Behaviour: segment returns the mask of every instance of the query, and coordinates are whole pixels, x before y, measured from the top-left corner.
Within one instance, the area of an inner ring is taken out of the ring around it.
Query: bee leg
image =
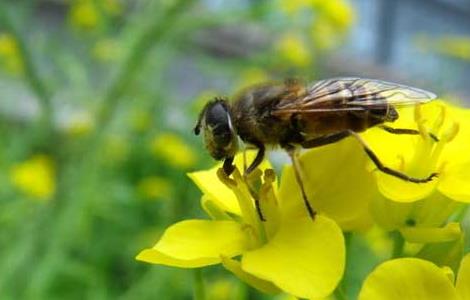
[[[265,152],[265,147],[263,144],[259,143],[254,145],[257,146],[258,150],[254,160],[252,162],[248,167],[247,169],[245,166],[244,177],[245,177],[249,175],[252,172],[260,165],[264,158]],[[261,221],[266,221],[266,220],[263,215],[258,197],[254,196],[254,201],[256,210],[259,217]],[[246,162],[246,156],[244,152],[244,162]],[[252,189],[252,188],[249,184],[249,188]]]
[[[380,125],[378,127],[390,133],[395,134],[405,134],[414,135],[418,135],[421,133],[417,130],[413,129],[400,128],[396,128],[390,127],[386,125]],[[429,136],[436,142],[440,141],[439,140],[436,135],[432,134],[434,133],[429,133]]]
[[[233,164],[234,157],[226,157],[223,163],[223,169],[225,173],[227,176],[231,175],[235,168],[235,166]]]
[[[383,165],[383,164],[376,155],[369,147],[359,134],[353,131],[349,131],[351,135],[355,137],[362,145],[366,153],[376,166],[382,172],[401,179],[407,181],[415,183],[425,183],[430,181],[434,178],[438,176],[438,173],[434,173],[430,174],[427,178],[417,178],[411,177],[399,171],[390,168]]]
[[[301,145],[302,147],[307,149],[309,148],[313,148],[318,147],[337,142],[345,138],[351,134],[347,131],[343,131],[338,133],[329,135],[322,137],[316,138],[302,142]]]
[[[300,188],[302,196],[304,203],[309,215],[312,219],[313,221],[315,218],[316,212],[313,208],[308,200],[303,183],[301,177],[301,171],[300,166],[298,160],[297,154],[294,147],[290,145],[286,146],[284,146],[284,148],[287,152],[291,159],[294,170],[295,177],[298,184]]]
[[[249,174],[253,171],[260,165],[264,158],[265,151],[265,147],[263,144],[259,143],[260,144],[256,144],[258,151],[255,158],[251,164],[248,167],[245,172],[245,175]]]

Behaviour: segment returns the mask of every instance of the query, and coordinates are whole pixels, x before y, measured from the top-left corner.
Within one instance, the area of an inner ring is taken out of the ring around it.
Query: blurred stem
[[[28,47],[25,41],[12,21],[5,4],[0,1],[0,26],[13,37],[17,45],[19,54],[23,65],[24,78],[37,98],[40,106],[42,115],[41,120],[47,130],[51,130],[53,125],[53,110],[50,93],[47,90],[45,85],[39,76],[37,69],[33,62],[32,54],[28,51],[33,47]]]
[[[452,221],[457,222],[462,222],[466,216],[469,210],[470,206],[466,204],[464,204],[457,213],[457,215],[456,213],[453,219],[452,217]]]
[[[146,28],[132,48],[128,56],[123,63],[116,77],[105,93],[102,105],[98,113],[97,126],[98,129],[97,134],[99,135],[107,125],[115,112],[118,104],[128,88],[132,80],[143,63],[148,53],[165,35],[173,26],[173,24],[177,19],[178,15],[186,9],[194,0],[178,0],[175,4],[170,7],[161,18],[158,18]]]
[[[399,231],[395,231],[391,233],[391,234],[393,241],[392,259],[402,257],[405,243],[405,241]]]
[[[338,300],[346,300],[348,299],[347,294],[347,281],[349,276],[350,268],[349,264],[351,257],[347,254],[351,254],[350,253],[349,249],[352,242],[352,233],[350,232],[344,232],[344,239],[347,256],[346,261],[345,272],[342,279],[341,280],[336,288],[334,292],[335,299]]]
[[[198,268],[193,271],[194,276],[193,285],[193,299],[196,300],[205,300],[206,298],[205,288],[204,283],[202,272],[202,268]]]

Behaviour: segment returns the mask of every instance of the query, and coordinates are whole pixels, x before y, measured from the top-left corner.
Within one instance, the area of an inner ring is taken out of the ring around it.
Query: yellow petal
[[[399,299],[408,300],[459,300],[452,283],[444,271],[435,265],[427,261],[413,258],[402,258],[388,261],[380,265],[369,275],[364,283],[359,296],[358,300],[395,300]]]
[[[369,202],[378,195],[374,180],[366,168],[367,158],[357,141],[350,138],[341,142],[308,151],[299,158],[302,170],[302,177],[309,201],[316,210],[335,220],[345,230],[351,230],[362,228],[370,222],[368,210]],[[295,179],[292,167],[286,167],[283,171],[279,193],[279,199],[282,211],[289,218],[296,218],[305,213],[306,211],[299,187]]]
[[[232,257],[242,254],[248,247],[249,241],[246,233],[241,224],[233,221],[186,220],[175,224],[168,228],[160,239],[153,248],[142,250],[135,259],[149,263],[188,268],[192,268],[216,264],[221,262],[221,256],[228,257]]]
[[[470,300],[470,254],[467,254],[463,259],[460,265],[460,267],[457,278],[456,286],[457,292],[461,298],[461,300]]]
[[[241,214],[239,205],[236,197],[230,188],[220,181],[217,175],[217,170],[223,166],[221,162],[214,167],[208,170],[193,172],[188,174],[188,175],[201,191],[217,204],[224,210],[237,215]],[[239,153],[235,158],[235,164],[242,173],[244,169],[244,162],[243,153]],[[247,160],[246,164],[250,164],[256,155],[256,151],[247,151],[246,154]],[[268,161],[266,160],[258,167],[263,170],[270,168],[272,168]]]
[[[268,281],[263,280],[252,275],[244,271],[241,267],[241,263],[236,260],[223,257],[222,259],[222,263],[225,268],[235,274],[239,279],[264,293],[269,294],[276,294],[281,291],[275,285]]]
[[[470,203],[470,191],[469,187],[470,179],[470,160],[467,160],[465,163],[452,163],[452,159],[447,165],[446,163],[438,188],[438,190],[445,195],[453,200],[468,203]],[[464,152],[465,156],[468,158],[468,152]]]
[[[447,242],[451,241],[456,240],[461,237],[461,229],[459,223],[449,223],[444,227],[440,228],[432,227],[405,227],[400,229],[401,234],[402,234],[406,241],[413,243],[436,243]]]
[[[394,201],[407,203],[412,202],[423,199],[432,194],[435,188],[438,181],[437,178],[429,182],[420,184],[409,182],[403,180],[379,171],[374,172],[377,182],[377,186],[381,193],[386,197]]]
[[[284,220],[277,235],[261,248],[245,253],[242,259],[242,267],[245,271],[265,280],[272,282],[281,289],[290,294],[303,298],[319,298],[327,296],[334,290],[343,275],[345,263],[345,249],[343,236],[341,230],[334,221],[318,214],[315,220],[308,218],[300,218],[288,220]]]
[[[382,196],[378,197],[372,201],[371,210],[375,221],[383,228],[390,231],[412,225],[412,226],[434,228],[439,227],[445,222],[458,206],[457,202],[451,200],[436,191],[431,196],[412,203],[402,203],[390,200]]]

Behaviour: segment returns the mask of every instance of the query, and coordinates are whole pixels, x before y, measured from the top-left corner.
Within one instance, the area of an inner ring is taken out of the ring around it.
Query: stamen
[[[455,122],[454,122],[450,128],[443,134],[442,138],[446,144],[452,141],[457,135],[459,131],[460,127],[459,123]]]
[[[447,110],[445,106],[443,105],[439,105],[440,111],[435,120],[434,119],[433,129],[432,131],[436,134],[438,134],[447,116]]]
[[[220,181],[222,182],[230,188],[236,188],[237,186],[237,182],[229,177],[222,168],[219,168],[217,171],[217,175]]]
[[[428,131],[424,125],[425,125],[426,121],[427,120],[423,118],[422,110],[421,109],[421,104],[420,106],[419,104],[415,106],[414,114],[415,122],[417,123],[418,129],[423,139],[426,140],[430,139],[430,136]]]

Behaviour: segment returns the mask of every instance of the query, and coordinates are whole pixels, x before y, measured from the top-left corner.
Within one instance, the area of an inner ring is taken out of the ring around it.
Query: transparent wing
[[[412,105],[420,103],[425,103],[436,98],[435,94],[421,89],[379,80],[359,78],[334,78],[332,79],[318,81],[308,88],[306,95],[302,98],[295,101],[281,101],[276,110],[278,113],[285,112],[306,112],[354,111],[381,108],[391,105],[396,107]]]

